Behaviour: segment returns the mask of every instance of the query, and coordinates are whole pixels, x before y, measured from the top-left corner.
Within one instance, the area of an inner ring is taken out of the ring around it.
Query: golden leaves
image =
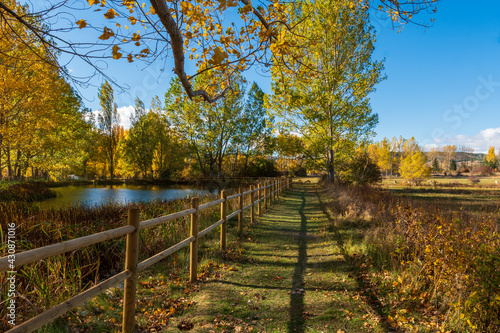
[[[218,0],[219,4],[218,10],[223,11],[230,7],[233,7],[237,6],[237,1],[235,0]]]
[[[106,27],[104,27],[103,33],[99,38],[99,39],[104,40],[106,40],[114,36],[115,35],[113,31],[110,29]]]
[[[118,52],[120,49],[121,48],[117,45],[114,45],[112,49],[113,59],[117,60],[121,58],[122,57],[122,53]]]
[[[134,25],[137,23],[138,19],[133,16],[130,16],[128,19],[131,24]]]
[[[100,4],[102,2],[99,0],[88,0],[89,5],[92,6],[95,4],[96,5]],[[105,4],[105,1],[104,2]]]
[[[139,41],[141,38],[140,34],[136,33],[133,33],[133,35],[131,39],[133,41]]]
[[[192,9],[194,6],[189,2],[185,1],[181,1],[180,3],[181,11],[187,15],[190,16],[193,14],[193,10]]]
[[[208,64],[215,66],[219,65],[228,57],[227,53],[224,52],[221,47],[218,47],[214,49],[214,53],[212,56],[211,60],[208,61]]]
[[[86,21],[82,19],[79,19],[81,20],[74,22],[78,25],[79,29],[85,28],[87,25]]]
[[[254,17],[252,5],[240,3],[236,0],[180,0],[177,7],[171,7],[171,13],[179,22],[180,29],[183,39],[186,59],[190,59],[198,70],[216,67],[220,71],[230,76],[234,72],[243,72],[256,57],[262,59],[272,37],[271,32],[277,30],[273,28],[267,30],[259,20]],[[127,58],[129,62],[150,56],[153,51],[143,45],[155,37],[143,30],[150,27],[147,15],[157,15],[154,7],[141,2],[129,0],[121,0],[113,3],[108,3],[103,11],[105,19],[113,20],[113,26],[105,27],[99,39],[103,41],[113,38],[117,40],[107,44],[113,47],[113,59]],[[286,21],[286,5],[282,5],[278,0],[271,0],[269,4],[257,10],[267,22],[279,22]],[[235,8],[238,12],[237,17],[242,16],[244,21],[242,25],[220,19],[223,12]],[[91,5],[104,5],[106,0],[88,0]],[[136,32],[128,31],[130,25],[141,25],[141,30]],[[82,20],[76,23],[81,28],[88,22]],[[285,50],[289,45],[280,44],[280,49]],[[124,7],[131,13],[122,14]],[[217,90],[222,87],[218,83]]]
[[[105,18],[108,19],[112,19],[116,17],[117,15],[118,17],[118,15],[113,8],[110,8],[104,15]]]
[[[122,6],[123,5],[127,7],[127,9],[132,10],[135,6],[135,1],[133,0],[123,0],[122,2]]]

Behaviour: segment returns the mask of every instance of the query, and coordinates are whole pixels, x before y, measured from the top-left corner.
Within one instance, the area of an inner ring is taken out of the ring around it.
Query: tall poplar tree
[[[128,137],[125,141],[125,153],[130,163],[142,173],[142,177],[146,178],[148,172],[152,171],[153,159],[157,141],[155,134],[155,114],[151,111],[146,110],[144,103],[136,96],[135,103],[135,107],[134,112],[130,119],[131,121],[131,127],[128,134]]]
[[[117,162],[116,159],[116,154],[120,135],[119,118],[117,110],[117,105],[114,101],[114,94],[113,89],[109,83],[106,80],[99,90],[98,96],[102,110],[98,116],[98,123],[102,136],[102,144],[104,153],[106,157],[106,161],[111,180],[114,178],[115,167]]]
[[[268,116],[267,111],[264,105],[264,100],[265,94],[255,81],[251,87],[247,94],[244,110],[241,121],[241,130],[236,142],[236,143],[241,154],[245,155],[244,169],[248,168],[248,163],[250,154],[253,150],[255,152],[258,148],[262,148],[265,139],[271,136],[272,132],[273,118]]]

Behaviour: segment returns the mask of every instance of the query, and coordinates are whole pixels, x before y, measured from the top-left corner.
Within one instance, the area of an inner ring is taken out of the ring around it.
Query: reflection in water
[[[92,206],[110,202],[122,204],[133,202],[142,202],[158,200],[173,200],[190,196],[198,196],[210,193],[218,193],[217,189],[198,189],[188,186],[181,186],[175,185],[163,187],[155,186],[112,185],[108,186],[71,186],[54,188],[52,189],[59,193],[57,198],[48,199],[40,202],[40,207],[45,209],[50,208],[68,207],[78,204],[83,204]]]

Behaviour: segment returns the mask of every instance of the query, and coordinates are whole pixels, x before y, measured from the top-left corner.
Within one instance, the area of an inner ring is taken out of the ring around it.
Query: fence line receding
[[[253,224],[255,207],[257,204],[257,215],[262,215],[262,209],[261,202],[264,201],[264,209],[271,205],[284,190],[292,187],[292,179],[288,177],[277,179],[256,187],[251,186],[249,191],[244,192],[240,186],[238,193],[230,196],[226,196],[226,191],[221,191],[221,198],[198,206],[198,198],[192,198],[190,209],[140,222],[140,210],[133,207],[129,209],[127,225],[122,227],[50,245],[16,254],[15,264],[16,268],[51,257],[116,238],[126,236],[125,263],[125,269],[121,272],[36,316],[22,323],[11,328],[7,333],[26,333],[31,332],[53,321],[62,315],[110,288],[114,287],[125,281],[124,291],[122,333],[133,333],[135,322],[136,292],[138,272],[143,270],[189,245],[190,249],[190,259],[189,282],[195,282],[197,278],[198,258],[198,239],[220,226],[220,250],[226,250],[226,239],[227,221],[238,216],[238,234],[242,234],[243,218],[243,211],[251,209],[250,217]],[[148,228],[191,215],[191,231],[189,237],[165,250],[141,262],[138,262],[139,244],[139,231]],[[198,231],[200,212],[216,205],[220,205],[221,219],[202,231]],[[239,198],[238,209],[227,215],[228,201]],[[9,270],[8,255],[0,258],[0,272]],[[244,195],[250,195],[250,204],[243,208],[243,199]]]

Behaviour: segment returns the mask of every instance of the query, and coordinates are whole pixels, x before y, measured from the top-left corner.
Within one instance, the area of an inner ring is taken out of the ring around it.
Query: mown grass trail
[[[243,254],[226,273],[220,277],[201,283],[199,292],[192,295],[197,304],[169,325],[168,331],[178,331],[179,323],[189,324],[192,332],[378,332],[385,331],[377,323],[376,314],[364,300],[362,291],[351,272],[352,270],[337,242],[328,237],[326,232],[328,221],[322,210],[317,193],[319,187],[314,184],[297,184],[246,231],[245,240],[242,244]]]

